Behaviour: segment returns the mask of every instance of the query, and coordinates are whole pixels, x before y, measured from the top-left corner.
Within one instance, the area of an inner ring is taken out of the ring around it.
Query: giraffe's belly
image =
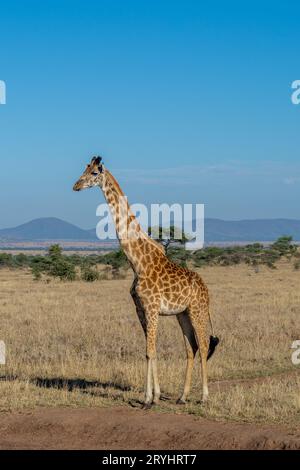
[[[161,302],[160,311],[160,315],[175,315],[181,313],[186,310],[187,306],[186,304],[181,304],[181,303],[177,305],[173,303],[163,300]]]

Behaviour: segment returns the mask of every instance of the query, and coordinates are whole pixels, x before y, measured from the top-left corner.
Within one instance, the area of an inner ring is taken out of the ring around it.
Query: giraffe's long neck
[[[130,263],[134,271],[138,274],[142,272],[146,268],[145,263],[145,255],[155,254],[161,256],[165,256],[164,248],[152,239],[144,232],[136,218],[133,214],[128,204],[127,199],[113,175],[105,168],[105,176],[102,188],[103,193],[111,212],[120,244]]]

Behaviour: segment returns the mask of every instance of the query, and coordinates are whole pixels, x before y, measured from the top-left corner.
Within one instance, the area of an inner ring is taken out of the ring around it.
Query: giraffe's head
[[[102,188],[104,173],[104,168],[101,162],[102,158],[98,156],[97,157],[93,157],[91,161],[87,166],[85,170],[81,176],[75,184],[74,183],[73,190],[78,191],[96,186],[101,186]]]

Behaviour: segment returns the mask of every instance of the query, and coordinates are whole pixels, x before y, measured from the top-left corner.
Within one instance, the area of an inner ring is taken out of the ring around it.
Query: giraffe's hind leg
[[[176,403],[181,404],[185,404],[188,395],[190,391],[192,374],[194,362],[194,358],[197,352],[198,348],[195,336],[193,327],[191,321],[187,312],[184,312],[177,315],[178,321],[182,330],[186,348],[187,359],[184,388],[181,396]]]
[[[198,345],[201,359],[202,385],[202,402],[207,401],[208,395],[207,363],[207,358],[209,346],[206,331],[209,316],[208,315],[208,307],[205,305],[191,305],[188,310],[189,316],[195,333],[195,337]]]

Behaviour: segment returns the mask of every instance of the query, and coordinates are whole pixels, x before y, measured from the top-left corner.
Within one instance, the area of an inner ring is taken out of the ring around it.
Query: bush
[[[59,277],[61,280],[74,281],[76,278],[75,266],[71,264],[68,260],[65,259],[65,257],[57,258],[57,259],[51,263],[50,268],[48,272],[51,276],[55,277]]]
[[[194,253],[193,258],[194,265],[197,267],[216,264],[224,266],[229,266],[238,264],[242,262],[257,268],[260,265],[265,265],[272,269],[276,268],[276,262],[283,256],[292,257],[296,257],[300,254],[297,251],[297,246],[292,244],[292,237],[280,237],[278,240],[268,247],[264,247],[261,243],[256,243],[244,246],[223,247],[207,247]]]
[[[81,275],[81,279],[87,282],[93,282],[97,280],[99,280],[99,272],[95,269],[93,269],[89,267],[86,267],[82,270]]]
[[[1,253],[0,256],[0,266],[3,267],[12,267],[14,263],[13,262],[13,256],[10,254],[5,253]]]
[[[62,255],[62,251],[60,245],[53,245],[49,248],[47,256],[37,256],[32,258],[31,265],[31,269],[34,279],[37,280],[41,278],[41,273],[47,274],[51,276],[60,278],[62,280],[72,281],[76,279],[75,266],[69,261],[67,257]]]
[[[55,245],[51,245],[48,250],[48,256],[54,261],[62,258],[62,248],[57,244],[53,244]]]
[[[271,249],[278,252],[281,256],[285,256],[289,257],[293,255],[297,252],[297,246],[293,244],[292,243],[293,238],[290,236],[284,236],[279,238],[271,245]]]
[[[36,281],[40,280],[42,276],[41,272],[38,266],[37,267],[36,265],[32,267],[32,271],[33,279]]]
[[[38,255],[37,256],[33,256],[30,261],[30,266],[32,270],[37,270],[38,268],[40,272],[45,272],[49,271],[50,266],[51,262],[50,258],[44,256]]]
[[[300,260],[298,259],[297,259],[294,264],[294,268],[295,270],[299,270],[300,268]]]
[[[167,255],[170,260],[175,263],[181,265],[179,266],[185,267],[187,266],[187,262],[190,258],[190,252],[189,252],[182,248],[173,248],[175,247],[168,249]]]
[[[98,256],[97,260],[99,264],[103,264],[110,265],[112,269],[112,275],[113,279],[120,279],[126,277],[121,272],[122,268],[126,270],[129,268],[129,264],[126,256],[123,250],[121,248],[120,250],[108,253],[104,255],[100,256]]]
[[[25,267],[29,265],[29,258],[23,253],[19,253],[21,254],[17,254],[14,258],[14,261],[16,265],[16,266],[21,267]]]

